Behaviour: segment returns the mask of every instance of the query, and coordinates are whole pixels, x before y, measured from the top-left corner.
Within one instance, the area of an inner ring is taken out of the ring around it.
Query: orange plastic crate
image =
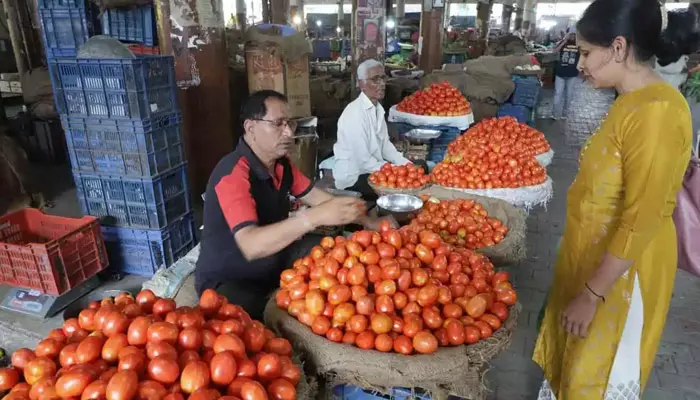
[[[28,208],[0,217],[0,282],[13,286],[29,288],[51,295],[61,295],[97,274],[108,266],[107,255],[98,219],[94,217],[85,217],[78,219],[46,215],[37,209]]]
[[[139,44],[129,44],[128,47],[133,54],[150,55],[159,55],[160,51],[158,46],[146,46]]]

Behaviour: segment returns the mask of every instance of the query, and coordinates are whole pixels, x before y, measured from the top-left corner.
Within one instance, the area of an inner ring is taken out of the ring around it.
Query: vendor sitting
[[[332,170],[336,188],[355,191],[361,193],[364,199],[370,201],[376,200],[377,196],[368,184],[367,179],[371,173],[377,171],[386,163],[401,165],[411,163],[395,147],[390,141],[386,122],[384,118],[385,111],[380,102],[384,97],[387,77],[384,71],[384,66],[376,60],[370,59],[359,64],[357,74],[358,84],[362,92],[358,97],[346,107],[338,121],[337,140],[333,148],[335,161]]]
[[[207,186],[204,209],[204,229],[201,242],[201,250],[195,272],[195,286],[199,295],[207,288],[215,289],[232,303],[240,305],[254,318],[261,319],[266,300],[274,289],[278,287],[281,272],[292,265],[294,260],[303,256],[320,241],[320,237],[304,236],[319,226],[340,226],[352,223],[367,225],[371,222],[364,214],[365,206],[362,200],[349,197],[336,197],[318,188],[290,162],[288,155],[294,144],[295,121],[291,120],[286,96],[276,92],[266,90],[252,94],[244,103],[241,114],[245,132],[234,152],[224,157],[217,165],[212,173]],[[310,207],[290,217],[290,194]]]

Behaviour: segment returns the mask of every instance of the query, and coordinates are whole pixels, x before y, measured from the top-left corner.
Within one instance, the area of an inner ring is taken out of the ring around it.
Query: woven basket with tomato
[[[416,126],[450,126],[465,130],[473,121],[473,117],[470,104],[458,89],[446,81],[435,83],[424,89],[417,91],[401,100],[397,105],[391,107],[389,111],[389,121],[406,123]]]
[[[528,208],[538,204],[546,204],[552,196],[552,183],[544,168],[534,156],[550,151],[550,147],[542,134],[528,127],[524,128],[509,116],[504,118],[485,120],[473,127],[448,146],[448,154],[432,171],[432,182],[440,186],[473,194],[502,199],[514,205]]]
[[[395,194],[403,193],[404,194],[414,194],[428,187],[430,183],[430,178],[421,167],[413,164],[409,164],[401,166],[387,163],[382,166],[380,170],[373,173],[368,177],[368,184],[378,195]]]
[[[464,247],[485,255],[496,265],[514,264],[526,258],[526,216],[523,211],[502,200],[467,194],[434,186],[418,194],[424,201],[424,207],[409,224],[411,229],[419,232],[425,228],[439,234],[444,241],[458,247]]]
[[[356,384],[363,387],[384,388],[393,386],[420,387],[436,393],[451,393],[472,398],[483,394],[481,379],[485,363],[509,345],[519,311],[516,294],[506,272],[497,272],[487,257],[463,248],[455,248],[442,242],[437,234],[427,230],[417,233],[406,227],[394,231],[385,222],[380,232],[366,231],[355,232],[349,239],[326,237],[310,253],[281,274],[280,289],[266,307],[265,322],[274,330],[298,345],[317,373],[333,375],[340,382]]]
[[[445,80],[444,82],[431,84],[428,88],[417,91],[403,99],[397,106],[397,111],[418,115],[440,117],[453,117],[466,115],[471,113],[470,104],[458,89]]]
[[[9,393],[4,399],[55,399],[60,398],[105,399],[218,399],[228,395],[246,399],[309,399],[315,396],[315,380],[307,381],[297,360],[293,361],[293,349],[291,343],[252,319],[240,306],[229,304],[224,297],[209,289],[203,292],[197,307],[178,307],[173,299],[157,297],[151,290],[143,290],[135,297],[127,293],[93,302],[76,317],[67,319],[61,328],[52,330],[34,349],[20,348],[11,355],[12,368],[0,368],[0,394]]]

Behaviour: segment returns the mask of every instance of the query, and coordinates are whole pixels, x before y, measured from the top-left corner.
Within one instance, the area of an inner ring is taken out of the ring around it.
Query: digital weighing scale
[[[0,304],[0,308],[12,312],[20,313],[29,316],[37,318],[44,319],[52,317],[58,313],[69,305],[94,289],[99,285],[99,278],[94,276],[76,287],[61,295],[55,296],[45,294],[33,289],[10,287],[6,285],[0,285],[0,292],[5,292],[6,294]]]

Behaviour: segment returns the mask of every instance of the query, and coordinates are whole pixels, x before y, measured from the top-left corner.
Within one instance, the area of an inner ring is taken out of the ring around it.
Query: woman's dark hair
[[[607,47],[611,45],[615,38],[619,36],[624,37],[634,53],[636,59],[642,62],[649,61],[654,55],[662,66],[677,61],[682,55],[694,53],[700,43],[700,35],[697,22],[698,16],[694,9],[677,10],[668,13],[668,26],[662,33],[662,9],[659,0],[595,0],[590,4],[577,24],[577,31],[586,41],[598,46]]]

